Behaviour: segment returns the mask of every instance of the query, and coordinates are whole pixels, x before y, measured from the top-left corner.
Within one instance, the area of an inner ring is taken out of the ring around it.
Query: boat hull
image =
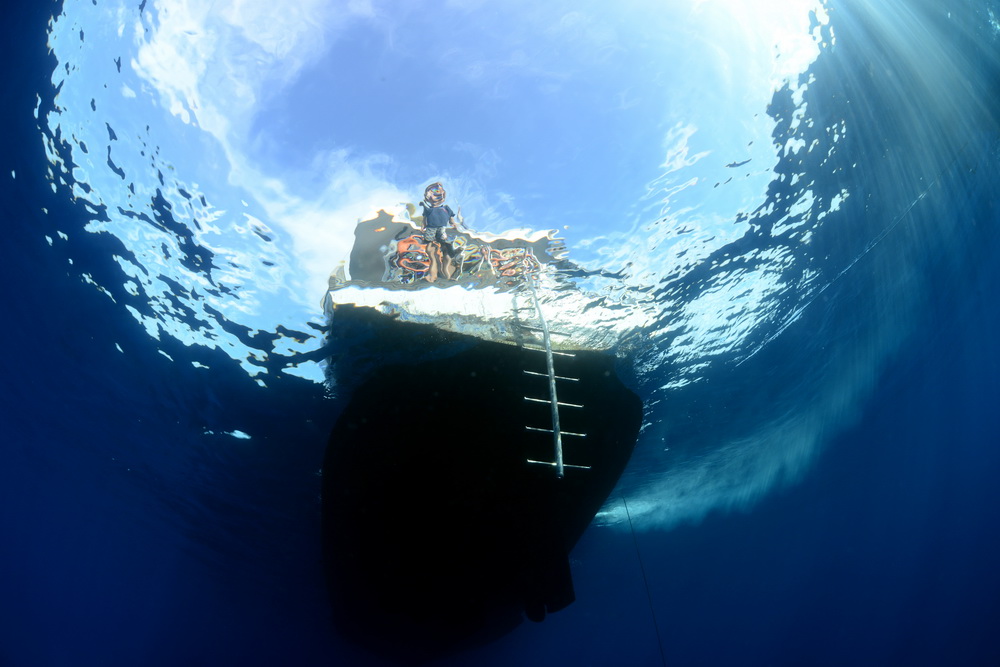
[[[524,372],[545,373],[545,353],[444,332],[429,326],[396,321],[367,309],[349,309],[346,319],[365,320],[389,348],[391,341],[432,341],[439,349],[460,350],[449,356],[367,369],[330,436],[323,469],[323,528],[326,571],[337,622],[344,633],[376,650],[408,657],[431,656],[496,638],[515,627],[526,616],[537,621],[574,601],[568,554],[613,489],[632,452],[642,419],[641,400],[616,377],[612,355],[583,350],[556,361],[557,374],[578,379],[558,382],[559,400],[582,408],[561,407],[562,430],[587,436],[563,436],[566,463],[588,468],[568,468],[561,480],[552,466],[532,462],[554,460],[552,434],[527,428],[551,428],[551,404],[528,401],[525,397],[547,398],[547,377]]]

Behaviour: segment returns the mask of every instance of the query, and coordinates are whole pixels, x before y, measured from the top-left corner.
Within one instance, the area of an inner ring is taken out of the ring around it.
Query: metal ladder
[[[529,275],[527,282],[532,296],[535,312],[540,324],[538,330],[542,335],[544,347],[540,348],[525,346],[525,349],[540,351],[545,353],[547,372],[543,374],[527,370],[522,371],[527,375],[547,377],[548,398],[525,396],[524,401],[549,404],[551,411],[551,428],[525,426],[528,431],[553,433],[554,461],[540,461],[527,459],[528,463],[555,467],[557,478],[564,478],[564,468],[589,469],[589,466],[572,465],[564,463],[562,435],[584,438],[587,434],[562,431],[560,424],[559,408],[583,409],[583,405],[561,402],[557,398],[557,381],[578,382],[578,378],[555,375],[554,356],[575,357],[570,353],[552,351],[550,331],[540,305],[535,284],[536,278]]]

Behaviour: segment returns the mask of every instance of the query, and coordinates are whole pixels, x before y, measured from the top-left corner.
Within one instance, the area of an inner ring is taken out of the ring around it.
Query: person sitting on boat
[[[423,233],[430,261],[430,267],[427,279],[430,283],[435,281],[440,270],[446,278],[450,278],[453,272],[451,252],[444,251],[442,244],[450,244],[447,232],[447,227],[457,228],[455,214],[449,206],[445,204],[446,193],[441,182],[435,182],[425,189],[423,202],[421,204],[424,210],[423,221]]]

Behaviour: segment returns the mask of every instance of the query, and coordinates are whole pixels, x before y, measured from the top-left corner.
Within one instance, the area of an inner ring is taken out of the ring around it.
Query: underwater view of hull
[[[377,368],[361,380],[332,432],[323,467],[323,527],[326,570],[337,623],[344,634],[373,649],[403,657],[427,657],[496,638],[519,624],[524,615],[536,621],[574,601],[568,554],[613,489],[633,450],[642,417],[641,401],[616,378],[613,356],[588,350],[556,357],[556,372],[561,378],[559,397],[566,468],[562,479],[555,470],[549,406],[529,398],[546,396],[545,355],[538,350],[476,340],[423,325],[396,321],[367,308],[338,308],[339,324],[369,326],[387,341],[417,340],[417,346],[462,350],[451,356]]]

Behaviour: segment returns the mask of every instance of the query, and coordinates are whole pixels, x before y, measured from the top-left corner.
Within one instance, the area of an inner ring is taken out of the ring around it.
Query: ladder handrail
[[[536,277],[529,274],[527,282],[531,291],[537,315],[540,322],[543,336],[550,397],[552,422],[553,442],[555,457],[556,474],[558,478],[564,477],[564,467],[560,424],[554,365],[549,329],[541,309],[535,285]]]

